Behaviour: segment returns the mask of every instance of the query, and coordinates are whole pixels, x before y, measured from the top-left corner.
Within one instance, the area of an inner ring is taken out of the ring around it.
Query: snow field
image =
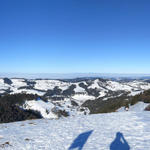
[[[48,119],[34,120],[5,124],[0,124],[0,135],[1,139],[0,141],[0,145],[6,142],[9,142],[11,146],[8,145],[4,146],[4,149],[11,150],[68,150],[72,143],[77,142],[74,140],[84,136],[79,136],[82,134],[84,135],[85,132],[92,131],[92,132],[86,141],[81,141],[75,144],[80,147],[84,143],[83,150],[110,150],[110,145],[114,140],[117,132],[121,132],[130,147],[131,150],[149,150],[150,148],[149,144],[150,138],[150,128],[149,124],[150,124],[149,112],[118,112],[120,113],[101,114],[95,115],[83,116],[64,118],[57,120],[46,120]]]

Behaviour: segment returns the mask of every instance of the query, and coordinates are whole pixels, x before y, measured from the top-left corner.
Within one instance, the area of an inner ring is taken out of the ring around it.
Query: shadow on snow
[[[75,139],[71,145],[68,150],[70,150],[78,148],[78,150],[82,150],[83,148],[83,147],[87,141],[90,135],[92,134],[93,130],[90,131],[86,132],[85,132],[81,134]]]
[[[110,150],[130,150],[130,147],[128,143],[125,139],[122,133],[118,132],[116,134],[116,138],[114,140],[110,145]],[[92,130],[90,131],[89,131],[82,133],[75,139],[71,145],[68,150],[79,149],[77,150],[82,150],[88,139],[91,134],[92,134],[93,130]]]
[[[122,133],[118,132],[116,134],[116,138],[114,140],[111,144],[110,146],[110,150],[130,150],[130,146],[129,146],[127,141],[125,139]]]

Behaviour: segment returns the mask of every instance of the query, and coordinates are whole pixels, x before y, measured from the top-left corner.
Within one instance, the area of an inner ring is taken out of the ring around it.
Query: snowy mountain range
[[[90,79],[84,79],[84,78],[65,80],[59,80],[31,79],[33,80],[27,79],[15,79],[1,78],[0,81],[0,94],[2,95],[7,93],[12,94],[20,93],[35,94],[42,96],[48,96],[52,99],[54,100],[66,98],[70,98],[75,99],[77,103],[81,104],[87,100],[94,100],[98,98],[103,98],[101,99],[106,100],[106,98],[116,96],[120,96],[121,94],[128,93],[128,95],[135,95],[145,90],[150,89],[150,84],[149,80],[123,80],[117,81],[101,79],[94,79],[96,78]]]
[[[100,113],[105,112],[111,112],[115,111],[121,107],[120,103],[123,99],[126,102],[129,98],[143,92],[144,91],[150,89],[150,83],[148,79],[141,80],[127,79],[118,80],[112,79],[92,78],[82,78],[61,80],[39,79],[9,78],[11,79],[5,78],[0,78],[0,94],[2,97],[6,95],[23,94],[32,94],[37,95],[38,99],[39,100],[35,99],[28,101],[28,99],[20,106],[22,109],[29,110],[39,111],[43,118],[57,118],[62,115],[67,116],[74,116],[78,114]],[[107,107],[111,107],[109,106],[115,104],[114,108],[106,111]]]

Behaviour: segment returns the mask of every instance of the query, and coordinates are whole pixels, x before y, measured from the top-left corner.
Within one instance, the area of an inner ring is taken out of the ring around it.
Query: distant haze
[[[120,74],[114,73],[116,74],[106,73],[63,73],[65,74],[59,73],[39,73],[35,74],[21,73],[0,73],[0,78],[8,77],[9,78],[22,78],[35,79],[39,78],[46,79],[65,79],[82,78],[86,77],[90,78],[95,77],[93,78],[97,77],[98,79],[98,77],[103,78],[120,78],[118,77],[123,78],[150,78],[150,74]]]

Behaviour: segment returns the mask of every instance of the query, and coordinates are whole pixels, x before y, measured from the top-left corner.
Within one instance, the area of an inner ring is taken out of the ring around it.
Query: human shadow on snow
[[[110,150],[130,150],[130,146],[129,146],[127,141],[125,139],[122,133],[118,132],[116,134],[116,138],[115,139],[110,145]]]
[[[68,150],[72,150],[78,148],[78,150],[82,150],[83,148],[83,147],[87,141],[90,135],[92,134],[93,130],[87,132],[85,132],[81,134],[75,139],[71,145]]]

